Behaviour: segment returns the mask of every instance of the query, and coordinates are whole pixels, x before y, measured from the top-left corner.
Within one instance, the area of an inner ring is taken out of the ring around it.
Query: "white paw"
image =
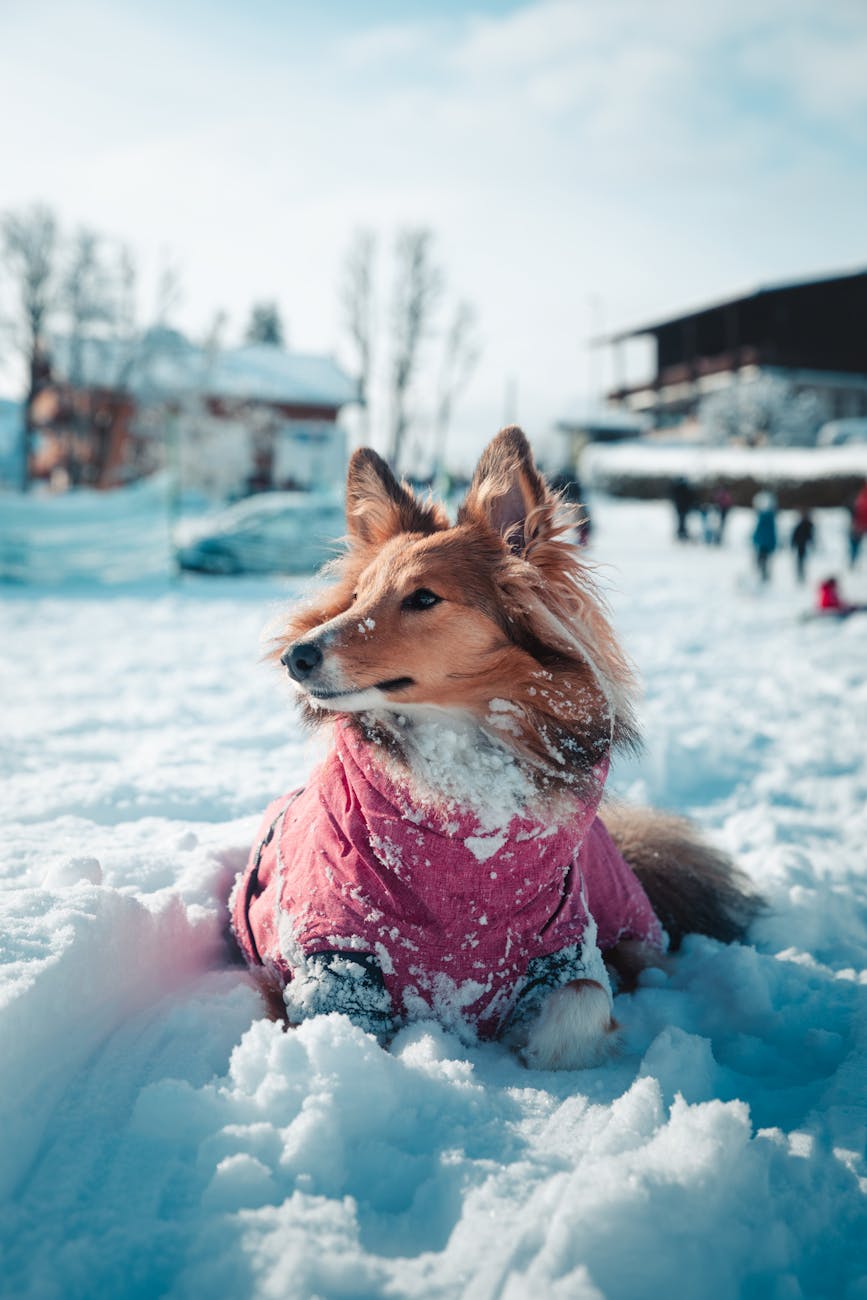
[[[582,980],[573,982],[552,992],[543,1003],[536,1019],[530,1026],[523,1054],[526,1063],[533,1068],[546,1070],[590,1068],[603,1063],[617,1047],[616,1024],[611,1017],[611,1004],[607,991],[594,981]]]

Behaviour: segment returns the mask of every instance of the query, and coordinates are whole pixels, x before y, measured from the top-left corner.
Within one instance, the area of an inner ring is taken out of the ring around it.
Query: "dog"
[[[249,964],[280,992],[289,1024],[323,1012],[342,1011],[386,1042],[408,1020],[434,1017],[465,1038],[501,1038],[537,1069],[575,1069],[601,1064],[616,1046],[613,990],[633,987],[643,967],[662,962],[690,930],[728,941],[743,937],[761,902],[729,859],[703,843],[688,822],[659,813],[600,804],[612,751],[637,747],[633,673],[616,639],[591,573],[520,429],[509,426],[486,447],[454,525],[441,505],[418,499],[370,448],[353,453],[346,484],[348,547],[330,567],[322,593],[296,612],[276,640],[273,655],[287,670],[307,723],[332,729],[332,748],[306,787],[272,803],[230,904],[235,935]]]

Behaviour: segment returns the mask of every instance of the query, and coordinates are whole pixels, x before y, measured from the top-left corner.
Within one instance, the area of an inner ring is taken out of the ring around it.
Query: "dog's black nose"
[[[315,643],[305,643],[301,642],[291,647],[281,656],[281,660],[294,680],[301,681],[306,678],[322,663],[323,657],[321,650]]]

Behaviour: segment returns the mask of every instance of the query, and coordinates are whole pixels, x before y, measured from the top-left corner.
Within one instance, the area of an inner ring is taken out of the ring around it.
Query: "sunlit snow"
[[[289,686],[261,660],[260,631],[299,583],[192,579],[69,594],[7,586],[0,602],[0,678],[3,682],[0,1049],[0,1294],[37,1299],[287,1297],[701,1298],[867,1296],[867,860],[867,615],[840,622],[799,621],[811,592],[795,587],[791,555],[777,555],[770,590],[757,592],[750,566],[748,512],[734,511],[725,548],[676,547],[665,506],[594,503],[594,544],[622,638],[644,681],[645,754],[616,764],[610,782],[621,795],[691,814],[756,880],[771,904],[749,948],[690,938],[669,972],[648,971],[637,993],[614,1000],[623,1035],[620,1056],[593,1071],[544,1074],[526,1068],[500,1044],[470,1047],[432,1022],[402,1030],[388,1053],[341,1016],[317,1017],[290,1033],[268,1019],[256,988],[225,940],[226,899],[267,802],[303,779],[321,750],[299,727]],[[838,573],[850,598],[867,599],[867,570],[845,572],[843,513],[821,511],[813,578]]]

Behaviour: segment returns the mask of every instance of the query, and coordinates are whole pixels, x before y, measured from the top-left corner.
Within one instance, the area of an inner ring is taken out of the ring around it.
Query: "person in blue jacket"
[[[756,517],[752,540],[760,581],[766,583],[770,576],[770,560],[777,547],[776,500],[770,492],[759,492],[755,498],[753,504],[756,511]]]

